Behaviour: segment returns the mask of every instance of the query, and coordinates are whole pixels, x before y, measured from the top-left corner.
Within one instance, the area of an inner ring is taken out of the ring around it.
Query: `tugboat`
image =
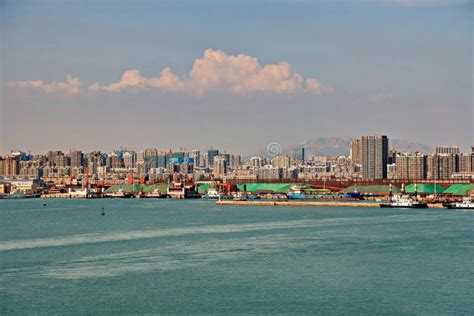
[[[411,196],[407,195],[402,195],[400,196],[394,196],[386,203],[381,203],[380,206],[382,208],[428,208],[428,207],[427,203],[418,201],[412,198]]]
[[[449,203],[444,205],[449,209],[474,209],[474,203],[472,195],[471,197],[464,197],[461,202]]]
[[[428,207],[427,203],[423,202],[417,200],[417,194],[416,183],[415,186],[415,199],[410,196],[405,194],[393,196],[392,193],[392,185],[390,184],[390,193],[389,201],[386,203],[381,203],[380,206],[382,208],[428,208]]]

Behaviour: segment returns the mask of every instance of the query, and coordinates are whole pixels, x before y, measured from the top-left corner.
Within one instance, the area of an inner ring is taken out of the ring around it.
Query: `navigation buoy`
[[[104,207],[102,207],[102,211],[101,215],[104,216],[105,216],[105,211]]]

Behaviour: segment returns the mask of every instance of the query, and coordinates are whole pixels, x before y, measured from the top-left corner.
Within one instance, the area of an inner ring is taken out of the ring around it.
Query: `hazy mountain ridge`
[[[342,156],[349,156],[350,148],[353,138],[349,137],[319,137],[307,141],[303,143],[283,147],[281,153],[284,155],[293,155],[302,148],[305,148],[305,156],[308,157],[315,155]],[[389,146],[394,148],[399,152],[415,152],[417,151],[426,154],[430,154],[433,150],[432,146],[398,139],[389,139]],[[259,151],[257,155],[262,157],[266,157],[270,156],[265,149]]]

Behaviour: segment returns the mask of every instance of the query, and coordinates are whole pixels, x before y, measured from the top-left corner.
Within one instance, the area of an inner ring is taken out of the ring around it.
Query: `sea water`
[[[50,199],[44,207],[40,199],[0,200],[0,315],[53,314],[67,315],[94,314],[277,314],[474,314],[474,213],[442,209],[403,210],[370,208],[259,206],[217,206],[215,202],[202,200],[114,199],[77,200],[71,199]]]

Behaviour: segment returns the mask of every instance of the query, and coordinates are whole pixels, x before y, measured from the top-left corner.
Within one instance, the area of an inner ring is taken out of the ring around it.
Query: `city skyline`
[[[389,146],[389,138],[385,135],[363,135],[352,139],[349,145],[349,156],[312,154],[308,155],[304,147],[295,149],[291,154],[283,153],[279,143],[271,143],[264,154],[244,158],[238,153],[230,153],[217,149],[210,149],[206,151],[181,149],[177,151],[149,148],[138,151],[122,148],[108,153],[100,151],[84,152],[77,150],[65,152],[50,149],[46,154],[15,152],[0,158],[0,177],[12,180],[28,180],[31,185],[36,181],[56,181],[63,185],[66,180],[72,186],[73,179],[79,177],[85,179],[82,184],[88,183],[90,174],[94,180],[101,178],[103,182],[106,177],[113,181],[132,181],[137,178],[149,183],[165,181],[173,174],[202,180],[237,181],[248,180],[252,181],[263,180],[278,181],[291,180],[307,181],[335,180],[352,181],[360,179],[371,181],[398,180],[427,180],[472,181],[474,166],[474,145],[468,153],[460,151],[459,146],[434,146],[432,153],[408,152]]]
[[[51,148],[66,150],[70,148],[111,150],[123,146],[135,148],[222,148],[249,156],[275,140],[284,146],[321,136],[383,134],[433,146],[437,144],[458,145],[466,151],[473,141],[472,62],[472,4],[467,1],[346,1],[339,3],[324,1],[295,3],[289,2],[233,2],[224,4],[181,2],[177,5],[142,1],[135,5],[128,2],[67,3],[26,1],[20,2],[2,2],[2,107],[0,153],[6,154],[12,149],[24,149],[42,153]]]

